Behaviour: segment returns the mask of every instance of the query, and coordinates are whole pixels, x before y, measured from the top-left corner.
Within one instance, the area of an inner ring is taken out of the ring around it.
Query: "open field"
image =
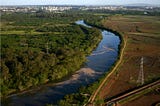
[[[100,92],[98,96],[98,98],[103,99],[108,99],[114,97],[131,89],[133,89],[140,85],[140,84],[137,83],[138,76],[140,68],[140,60],[142,56],[144,59],[144,79],[145,83],[151,82],[154,80],[158,79],[160,76],[160,47],[159,49],[160,43],[160,29],[159,31],[160,25],[160,21],[158,16],[130,16],[132,15],[125,16],[117,15],[115,16],[108,17],[102,21],[103,25],[107,28],[112,29],[118,32],[122,35],[127,37],[127,44],[126,48],[124,52],[124,57],[119,68],[117,68],[116,72],[109,77],[105,85]],[[125,105],[130,106],[131,106],[138,104],[139,100],[143,100],[143,104],[144,106],[148,106],[147,98],[151,95],[152,98],[157,98],[155,99],[150,101],[150,104],[153,104],[157,102],[160,102],[160,100],[158,97],[159,93],[154,93],[154,96],[152,93],[150,94],[145,95],[138,99],[130,102]]]

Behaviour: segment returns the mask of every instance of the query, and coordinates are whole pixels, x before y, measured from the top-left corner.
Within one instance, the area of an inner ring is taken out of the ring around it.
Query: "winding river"
[[[110,32],[106,30],[101,30],[100,28],[103,38],[99,44],[98,45],[96,49],[92,51],[91,55],[87,56],[87,62],[86,62],[84,67],[74,73],[71,77],[64,81],[56,84],[45,86],[44,85],[41,89],[29,92],[19,95],[14,95],[10,97],[3,103],[4,105],[15,106],[43,106],[43,105],[52,103],[54,104],[61,99],[67,94],[73,93],[77,92],[79,87],[87,85],[92,83],[95,81],[102,75],[113,65],[116,60],[118,56],[118,46],[120,43],[120,38],[113,33]],[[76,21],[76,24],[85,26],[90,28],[92,27],[86,24],[85,24],[83,20],[78,20],[80,21]]]

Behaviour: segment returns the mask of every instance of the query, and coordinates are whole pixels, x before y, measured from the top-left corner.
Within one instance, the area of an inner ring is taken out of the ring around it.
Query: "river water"
[[[77,92],[79,87],[87,85],[92,83],[95,81],[101,76],[113,65],[116,60],[118,56],[118,46],[120,43],[120,38],[113,33],[112,33],[106,30],[101,30],[100,28],[103,38],[99,44],[98,45],[96,49],[92,51],[91,55],[87,56],[87,62],[86,62],[84,67],[74,73],[71,77],[64,81],[56,84],[47,86],[43,86],[41,89],[29,92],[19,95],[12,96],[6,99],[3,105],[16,106],[42,106],[46,104],[51,104],[49,103],[55,104],[67,94],[73,93]],[[83,20],[78,20],[80,21],[76,21],[76,24],[85,26],[86,27],[92,28],[92,27],[86,24],[85,24]]]

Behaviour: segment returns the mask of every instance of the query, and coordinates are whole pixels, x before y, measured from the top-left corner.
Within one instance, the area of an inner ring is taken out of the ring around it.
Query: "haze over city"
[[[0,4],[3,5],[119,5],[134,4],[147,4],[160,5],[160,1],[158,0],[28,0],[24,2],[23,0],[1,0],[1,3]]]

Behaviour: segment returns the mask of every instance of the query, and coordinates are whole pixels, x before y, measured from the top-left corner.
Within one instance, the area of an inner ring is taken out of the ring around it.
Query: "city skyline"
[[[135,1],[127,0],[111,0],[113,1],[109,0],[80,0],[82,1],[76,0],[29,0],[24,2],[23,0],[1,0],[0,4],[3,5],[119,5],[134,4],[147,4],[160,5],[160,1],[158,0],[133,0]]]

